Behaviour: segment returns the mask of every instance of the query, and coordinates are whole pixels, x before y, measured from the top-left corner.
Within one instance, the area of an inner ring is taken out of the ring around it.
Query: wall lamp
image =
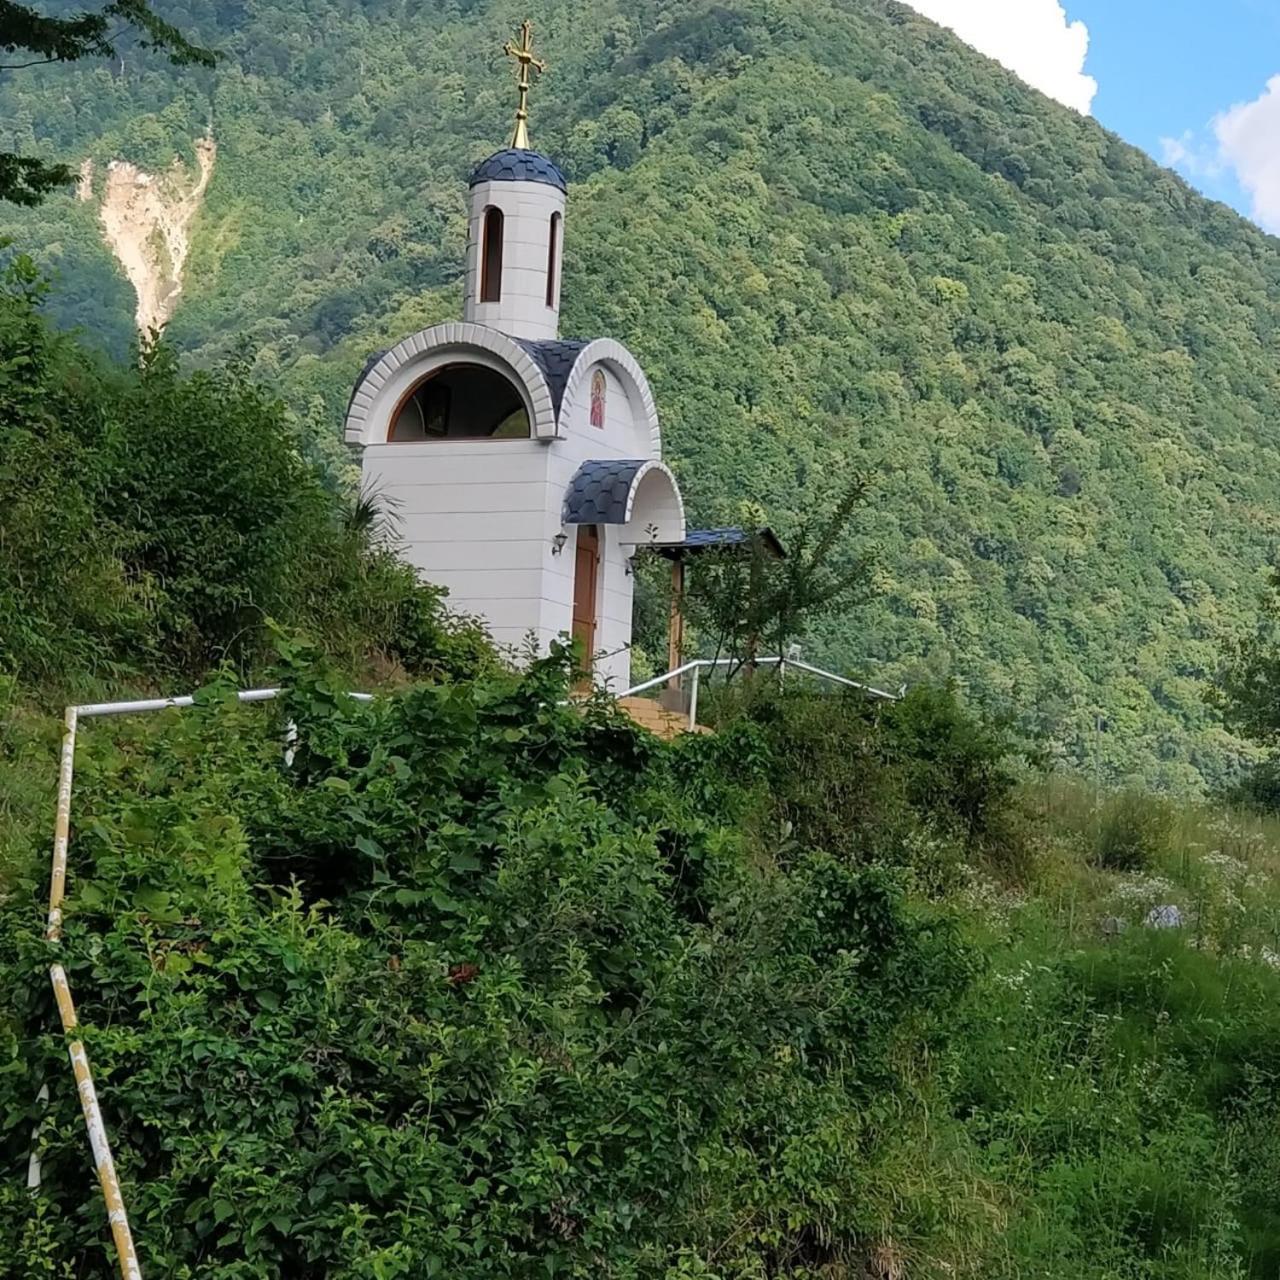
[[[555,535],[551,541],[552,556],[559,556],[562,552],[565,545],[568,539],[565,532],[562,530]]]

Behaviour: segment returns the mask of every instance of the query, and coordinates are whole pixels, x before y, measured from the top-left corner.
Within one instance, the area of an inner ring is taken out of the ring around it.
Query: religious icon
[[[590,422],[593,427],[604,429],[605,421],[606,382],[603,372],[597,368],[593,375],[591,383]]]

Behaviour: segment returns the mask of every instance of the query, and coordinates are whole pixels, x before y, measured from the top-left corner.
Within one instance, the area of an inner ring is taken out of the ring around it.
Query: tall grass
[[[1275,1176],[1280,1090],[1280,821],[1203,804],[1097,792],[1079,780],[1055,775],[1025,784],[1021,798],[1034,832],[1029,874],[1013,887],[976,867],[965,897],[989,963],[971,998],[956,1046],[954,1110],[975,1142],[982,1172],[1002,1187],[1009,1207],[1001,1259],[988,1276],[1195,1278],[1280,1274],[1280,1180]],[[1165,908],[1176,907],[1180,927],[1155,927],[1170,920]]]

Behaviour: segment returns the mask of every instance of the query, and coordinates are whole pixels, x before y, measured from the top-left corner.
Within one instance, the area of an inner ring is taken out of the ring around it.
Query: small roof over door
[[[686,530],[682,497],[673,475],[665,465],[655,459],[602,459],[583,462],[570,482],[564,497],[562,520],[565,525],[598,524],[622,525],[621,540],[625,543],[640,545],[678,543],[684,539]]]

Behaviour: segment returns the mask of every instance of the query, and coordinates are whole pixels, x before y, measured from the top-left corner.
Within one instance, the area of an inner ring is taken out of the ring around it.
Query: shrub
[[[101,372],[94,359],[51,331],[38,312],[47,291],[29,259],[19,256],[6,266],[0,291],[0,669],[35,680],[64,679],[84,673],[112,676],[136,662],[147,625],[144,602],[128,581],[114,535],[102,526],[97,506],[110,480],[94,442],[81,438],[72,424],[93,433],[102,408],[86,401],[81,388],[94,385]]]
[[[663,746],[601,704],[568,708],[568,654],[518,675],[417,685],[370,705],[354,705],[295,647],[280,675],[290,692],[279,706],[242,708],[212,687],[191,712],[85,739],[78,784],[75,862],[63,949],[146,1267],[156,1274],[225,1280],[288,1275],[525,1277],[809,1274],[854,1263],[891,1221],[896,1239],[920,1244],[959,1210],[921,1190],[903,1205],[891,1151],[920,1107],[910,1065],[938,1047],[972,964],[948,913],[911,904],[894,873],[799,852],[786,869],[754,862],[720,814],[744,805],[767,764],[752,730]],[[110,1276],[100,1198],[87,1172],[82,1126],[48,992],[35,884],[0,905],[0,978],[15,997],[0,1064],[1,1274]],[[50,1081],[39,1195],[20,1190],[41,1078]],[[278,745],[286,717],[298,726],[297,753],[287,765]]]
[[[1110,796],[1101,807],[1095,855],[1096,864],[1109,871],[1127,872],[1147,870],[1171,852],[1176,823],[1173,809],[1167,801],[1157,795],[1129,791]]]
[[[952,686],[916,685],[902,700],[887,705],[883,712],[887,759],[901,772],[906,798],[917,813],[941,824],[973,849],[1001,835],[1003,821],[1008,812],[1016,782],[1010,763],[1013,747],[1000,725],[983,720],[963,706]]]
[[[45,290],[28,259],[11,261],[0,298],[0,669],[45,686],[97,677],[197,678],[223,660],[249,671],[268,653],[267,618],[308,630],[350,669],[370,654],[382,654],[420,672],[493,660],[478,627],[445,626],[441,591],[418,583],[414,574],[328,491],[298,453],[293,423],[282,404],[249,379],[244,362],[186,375],[165,345],[148,348],[135,366],[114,369],[50,329],[39,313]]]
[[[742,716],[760,727],[776,766],[769,775],[770,827],[802,832],[805,843],[860,862],[886,861],[913,866],[928,888],[938,892],[952,883],[966,854],[992,854],[1008,872],[1020,869],[1010,745],[999,729],[988,727],[962,706],[951,688],[917,687],[898,703],[872,702],[860,693],[794,685],[782,690],[768,674],[721,693],[716,711],[721,724]]]
[[[1235,805],[1259,814],[1280,815],[1280,757],[1273,756],[1257,763],[1233,785],[1225,789],[1219,797],[1223,804]]]

